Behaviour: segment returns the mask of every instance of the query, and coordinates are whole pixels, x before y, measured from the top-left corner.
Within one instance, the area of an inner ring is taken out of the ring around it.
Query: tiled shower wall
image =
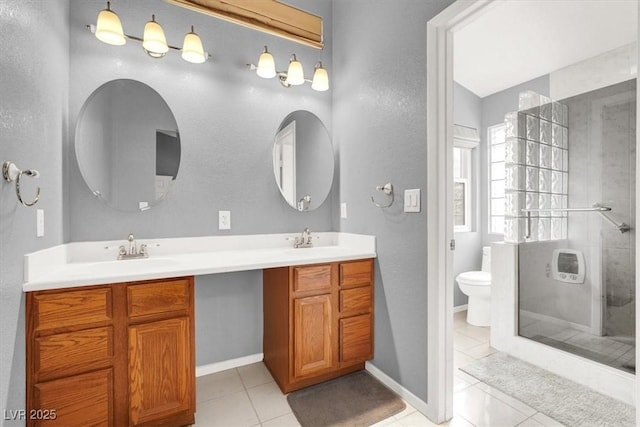
[[[602,322],[604,335],[634,337],[635,333],[635,249],[636,163],[636,84],[635,79],[575,96],[564,100],[571,112],[569,120],[571,131],[570,206],[589,206],[594,203],[600,203],[613,209],[607,214],[616,222],[629,224],[631,231],[623,233],[598,215],[590,214],[572,214],[568,238],[572,248],[583,251],[587,265],[587,280],[597,288],[602,287],[605,306]]]
[[[548,98],[531,91],[520,93],[519,111],[510,113],[505,116],[506,135],[505,162],[505,241],[513,243],[567,239],[567,213],[560,209],[567,208],[568,196],[568,107],[558,102],[553,102]],[[526,210],[530,210],[530,223],[527,225],[527,214]]]

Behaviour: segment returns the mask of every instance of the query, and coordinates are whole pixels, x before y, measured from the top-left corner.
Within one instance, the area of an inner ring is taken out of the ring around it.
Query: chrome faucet
[[[141,244],[138,250],[136,243],[134,235],[129,233],[128,239],[129,245],[128,252],[124,245],[120,245],[117,259],[120,260],[132,259],[143,258],[147,258],[148,254],[146,250],[147,244]]]
[[[308,248],[313,247],[312,241],[311,232],[309,228],[305,228],[302,233],[300,237],[296,237],[294,241],[294,248]]]

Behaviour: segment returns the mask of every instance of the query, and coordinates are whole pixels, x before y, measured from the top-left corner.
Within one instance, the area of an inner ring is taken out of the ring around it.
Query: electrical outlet
[[[227,230],[231,229],[230,215],[230,211],[219,211],[219,230]]]
[[[347,219],[347,204],[346,202],[342,202],[341,205],[341,218],[343,219]]]

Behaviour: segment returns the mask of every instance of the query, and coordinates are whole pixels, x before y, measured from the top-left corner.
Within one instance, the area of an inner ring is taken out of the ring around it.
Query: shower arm
[[[611,224],[618,229],[619,233],[624,233],[630,231],[631,227],[624,222],[618,223],[605,213],[610,211],[613,209],[599,204],[594,204],[593,207],[587,208],[558,208],[536,209],[522,209],[522,212],[527,214],[527,225],[525,238],[530,238],[531,232],[531,213],[538,212],[596,212]]]

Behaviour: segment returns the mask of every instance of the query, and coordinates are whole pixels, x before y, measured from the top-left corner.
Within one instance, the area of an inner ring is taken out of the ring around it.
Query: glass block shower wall
[[[516,243],[531,241],[558,240],[567,238],[567,212],[561,210],[567,208],[568,190],[568,108],[564,105],[531,91],[520,93],[519,102],[519,111],[505,114],[506,139],[505,150],[505,241]]]

